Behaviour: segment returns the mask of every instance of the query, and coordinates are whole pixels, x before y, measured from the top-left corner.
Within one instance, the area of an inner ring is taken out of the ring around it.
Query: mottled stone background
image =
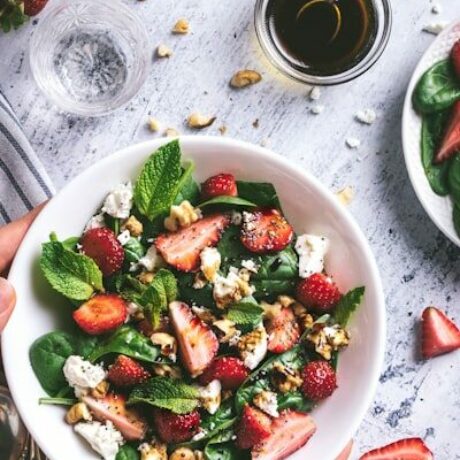
[[[389,332],[385,365],[376,397],[357,435],[355,453],[402,437],[419,436],[425,438],[439,460],[460,460],[460,353],[452,354],[425,363],[418,361],[418,320],[424,305],[433,304],[442,307],[460,322],[459,294],[457,288],[459,277],[459,252],[433,225],[416,199],[407,175],[402,154],[400,123],[404,94],[412,72],[421,55],[434,38],[420,29],[431,21],[460,19],[459,0],[441,0],[442,14],[432,15],[430,0],[393,0],[394,28],[388,48],[376,66],[365,75],[346,85],[325,89],[319,103],[326,107],[321,115],[313,115],[305,86],[292,82],[272,69],[259,49],[253,26],[253,1],[171,0],[126,1],[141,14],[148,29],[153,49],[160,41],[168,44],[175,53],[169,60],[154,61],[146,85],[128,106],[107,117],[96,119],[86,119],[61,113],[47,101],[37,89],[29,73],[27,51],[34,24],[30,23],[19,31],[0,36],[0,86],[15,108],[34,147],[58,188],[97,160],[121,148],[153,137],[145,126],[150,113],[169,126],[188,134],[183,120],[193,110],[216,115],[218,120],[205,134],[219,135],[218,126],[227,124],[229,136],[257,143],[267,140],[271,148],[314,174],[334,191],[352,185],[357,194],[349,209],[369,239],[381,271],[386,292]],[[233,71],[246,67],[258,69],[265,77],[262,83],[246,91],[234,92],[227,85]],[[378,110],[378,120],[373,126],[364,126],[354,121],[355,111],[369,107]],[[172,36],[169,31],[176,19],[183,16],[190,20],[193,32],[186,36]],[[362,140],[359,150],[349,150],[344,139],[352,135]],[[253,127],[254,119],[259,119],[259,128]]]

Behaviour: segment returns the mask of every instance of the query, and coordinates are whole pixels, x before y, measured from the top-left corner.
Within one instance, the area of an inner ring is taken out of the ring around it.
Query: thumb
[[[4,329],[13,310],[16,303],[16,294],[14,289],[12,285],[4,278],[0,278],[0,332]]]

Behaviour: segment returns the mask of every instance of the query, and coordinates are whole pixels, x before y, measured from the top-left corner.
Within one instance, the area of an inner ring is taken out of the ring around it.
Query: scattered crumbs
[[[425,25],[422,30],[425,32],[437,35],[447,26],[448,22],[446,21],[438,21],[440,22],[435,22]]]
[[[252,125],[254,128],[258,128],[259,126],[259,120],[258,118],[254,120],[252,124]]]
[[[346,142],[346,145],[351,149],[356,149],[361,145],[361,141],[358,139],[354,137],[348,137],[345,142]]]
[[[190,26],[188,20],[184,18],[180,18],[175,24],[172,30],[172,33],[177,34],[186,34],[190,31]]]
[[[310,91],[309,96],[311,100],[316,101],[320,99],[321,95],[321,90],[319,87],[315,86]]]
[[[221,135],[224,136],[227,132],[228,129],[226,125],[220,125],[218,129]]]
[[[268,147],[270,144],[270,140],[267,138],[265,138],[261,140],[260,145],[263,147]]]
[[[173,54],[171,49],[166,45],[164,44],[160,44],[157,48],[156,53],[159,58],[168,58]]]
[[[164,132],[164,136],[167,137],[177,137],[181,134],[174,128],[167,128]]]
[[[158,132],[160,128],[160,124],[158,120],[153,117],[149,117],[148,120],[148,127],[151,132]]]
[[[344,205],[346,206],[350,204],[354,197],[354,190],[351,186],[347,186],[341,190],[337,192],[336,191],[336,196],[339,201]]]
[[[311,113],[317,115],[321,114],[324,110],[324,105],[316,105],[311,108]]]
[[[357,112],[355,116],[356,120],[364,124],[366,124],[370,125],[374,123],[377,117],[377,116],[376,112],[372,109],[367,108],[369,109],[364,109]]]
[[[439,3],[435,3],[432,5],[431,12],[434,14],[440,14],[442,12],[442,8],[440,4]]]

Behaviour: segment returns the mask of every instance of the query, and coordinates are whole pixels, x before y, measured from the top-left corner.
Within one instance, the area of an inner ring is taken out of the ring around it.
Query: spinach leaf
[[[181,181],[179,185],[179,190],[177,195],[174,201],[174,204],[179,204],[185,200],[189,201],[192,205],[196,205],[198,203],[200,196],[200,190],[198,185],[192,176],[194,169],[194,163],[189,163],[188,167],[183,171],[183,175]]]
[[[236,415],[234,410],[233,399],[229,398],[223,402],[215,414],[211,414],[207,413],[202,416],[201,427],[205,430],[209,432],[214,432],[221,431],[226,428],[228,428],[228,423],[234,421]]]
[[[294,409],[298,411],[305,412],[310,412],[316,404],[307,398],[299,391],[295,391],[282,394],[278,394],[277,398],[278,402],[278,410],[281,411],[287,409]]]
[[[453,199],[456,204],[460,205],[460,155],[457,153],[450,163],[450,166],[448,176],[449,188]]]
[[[449,116],[449,110],[437,112],[430,114],[423,115],[422,126],[421,143],[422,163],[426,176],[433,191],[439,195],[444,196],[449,193],[448,174],[450,161],[446,161],[440,164],[433,163],[434,157],[442,139]]]
[[[413,96],[413,103],[416,110],[422,113],[430,113],[446,109],[454,104],[460,97],[460,84],[455,74],[451,61],[448,59],[439,62],[435,64],[423,74],[416,87]]]
[[[129,269],[131,263],[135,263],[146,254],[146,250],[145,248],[140,241],[136,238],[131,237],[128,241],[123,247],[125,255],[125,263],[126,269]]]
[[[272,207],[282,209],[274,186],[270,183],[255,182],[237,181],[238,196],[244,199],[252,202],[261,207]]]
[[[138,460],[140,459],[140,455],[137,449],[127,444],[124,444],[119,450],[116,456],[115,460]]]
[[[215,302],[213,296],[213,287],[209,282],[203,287],[199,289],[195,289],[193,286],[195,274],[176,272],[176,276],[178,284],[179,295],[179,299],[188,304],[194,304],[210,308],[215,308]]]
[[[95,348],[93,352],[89,355],[88,359],[93,362],[108,354],[114,353],[126,355],[142,361],[153,363],[157,362],[160,355],[160,351],[158,347],[154,346],[149,339],[130,326],[124,326],[119,329],[103,343],[99,346]]]
[[[458,235],[460,236],[460,205],[454,204],[453,215],[453,219],[454,227]]]
[[[169,410],[177,414],[185,414],[194,410],[199,405],[199,392],[197,388],[172,378],[162,377],[155,377],[148,380],[146,383],[136,386],[131,393],[128,400],[128,404],[145,403],[158,407]]]
[[[227,196],[218,196],[199,204],[200,209],[201,208],[208,206],[216,205],[232,207],[255,207],[258,205],[241,197]]]
[[[91,336],[84,333],[80,331],[77,331],[73,334],[75,342],[75,351],[77,355],[81,356],[86,360],[96,348],[99,344],[99,338],[95,336]]]
[[[56,236],[52,233],[51,241],[43,244],[42,254],[40,260],[40,267],[45,277],[55,290],[72,300],[86,300],[93,294],[95,290],[103,291],[102,274],[99,268],[93,260],[85,255],[76,253],[66,248],[63,243],[55,240]]]
[[[67,358],[75,353],[76,347],[74,338],[69,334],[64,332],[56,331],[47,334],[35,340],[30,349],[29,355],[32,368],[43,389],[51,396],[56,396],[64,386],[68,385],[63,373],[63,368]]]
[[[341,326],[344,327],[346,326],[351,316],[360,304],[362,300],[365,291],[365,287],[358,287],[351,290],[342,297],[335,309],[334,316],[335,321]]]
[[[211,442],[212,440],[206,446],[204,451],[204,455],[206,460],[242,460],[250,458],[248,451],[242,451],[238,449],[233,441],[229,441],[222,443],[215,442]]]
[[[232,321],[237,325],[244,328],[248,328],[250,330],[254,329],[262,320],[262,316],[264,311],[257,303],[254,299],[249,297],[241,300],[241,301],[233,305],[228,309],[227,318]]]

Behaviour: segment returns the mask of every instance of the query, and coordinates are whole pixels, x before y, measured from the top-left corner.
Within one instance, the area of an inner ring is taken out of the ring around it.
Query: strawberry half
[[[371,451],[361,456],[359,460],[433,460],[433,455],[421,438],[410,438],[408,439],[403,439],[388,445]]]
[[[450,352],[460,348],[460,330],[442,311],[434,307],[427,307],[422,314],[422,356],[426,359]]]
[[[238,358],[234,357],[224,356],[215,359],[200,377],[200,385],[207,385],[213,380],[218,379],[221,383],[223,390],[234,390],[238,389],[248,376],[249,372],[242,361]]]
[[[76,310],[73,313],[73,318],[81,329],[91,335],[100,335],[111,331],[123,325],[128,315],[127,307],[125,301],[117,295],[113,294],[99,294],[94,296],[84,303]]]
[[[344,449],[335,460],[347,460],[349,459],[352,452],[354,443],[353,440],[350,440]]]
[[[226,215],[219,214],[206,217],[179,231],[174,233],[160,234],[155,241],[155,246],[167,263],[182,271],[189,272],[198,269],[200,264],[200,253],[206,247],[216,245],[220,239],[223,231],[230,223],[230,218]]]
[[[324,361],[312,361],[305,366],[302,372],[303,383],[302,386],[302,391],[306,397],[314,401],[319,401],[331,396],[337,387],[336,374],[334,370],[328,362]]]
[[[34,16],[41,12],[48,2],[48,0],[24,0],[24,13],[28,16]]]
[[[81,398],[88,407],[95,418],[100,421],[111,421],[114,425],[122,434],[126,440],[131,441],[140,440],[144,438],[147,428],[147,423],[135,410],[126,408],[126,398],[122,395],[110,393],[103,399],[97,399],[87,396]]]
[[[268,343],[268,349],[270,352],[278,354],[283,353],[289,350],[298,342],[300,335],[300,329],[293,311],[290,307],[282,309],[279,314],[269,321],[266,326],[267,332],[269,336]]]
[[[219,196],[237,196],[238,194],[236,182],[235,177],[231,174],[222,173],[208,178],[202,185],[201,190],[202,198],[207,200]]]
[[[460,40],[458,40],[454,45],[451,51],[451,58],[457,77],[460,82]]]
[[[241,449],[248,449],[260,443],[265,439],[269,437],[271,433],[271,421],[270,417],[260,410],[246,404],[243,409],[242,417],[235,431],[236,437],[236,446]]]
[[[218,339],[212,330],[196,316],[192,312],[191,308],[187,304],[180,302],[172,302],[169,306],[169,312],[171,321],[175,334],[178,340],[179,350],[182,363],[191,375],[193,377],[200,375],[211,363],[217,353],[219,346]]]
[[[201,420],[199,412],[195,411],[187,414],[176,414],[168,410],[160,409],[154,409],[154,422],[156,430],[161,440],[169,444],[185,442],[189,440],[198,432]]]
[[[292,227],[278,210],[274,209],[265,209],[256,211],[244,213],[244,217],[241,235],[241,241],[248,250],[255,253],[265,253],[273,251],[280,251],[287,247],[292,241],[294,234]]]
[[[101,270],[104,276],[109,276],[121,269],[124,259],[124,250],[121,244],[117,239],[115,233],[111,230],[105,227],[91,229],[84,233],[80,241],[83,253],[94,260]]]
[[[302,279],[297,286],[296,293],[297,300],[306,306],[317,310],[321,312],[327,312],[334,308],[341,298],[342,296],[337,286],[330,277],[321,273],[316,273],[305,279]]]
[[[316,431],[316,426],[311,416],[307,414],[291,410],[283,410],[278,418],[274,419],[271,428],[272,432],[268,438],[255,446],[252,450],[252,460],[283,460],[306,444]]]
[[[150,373],[143,368],[138,362],[124,355],[119,355],[114,363],[110,368],[107,377],[110,382],[117,386],[123,387],[136,385],[142,383],[150,377]]]
[[[447,160],[460,150],[460,101],[457,101],[454,105],[451,114],[441,145],[436,154],[434,161],[434,163],[438,164],[443,162]]]

